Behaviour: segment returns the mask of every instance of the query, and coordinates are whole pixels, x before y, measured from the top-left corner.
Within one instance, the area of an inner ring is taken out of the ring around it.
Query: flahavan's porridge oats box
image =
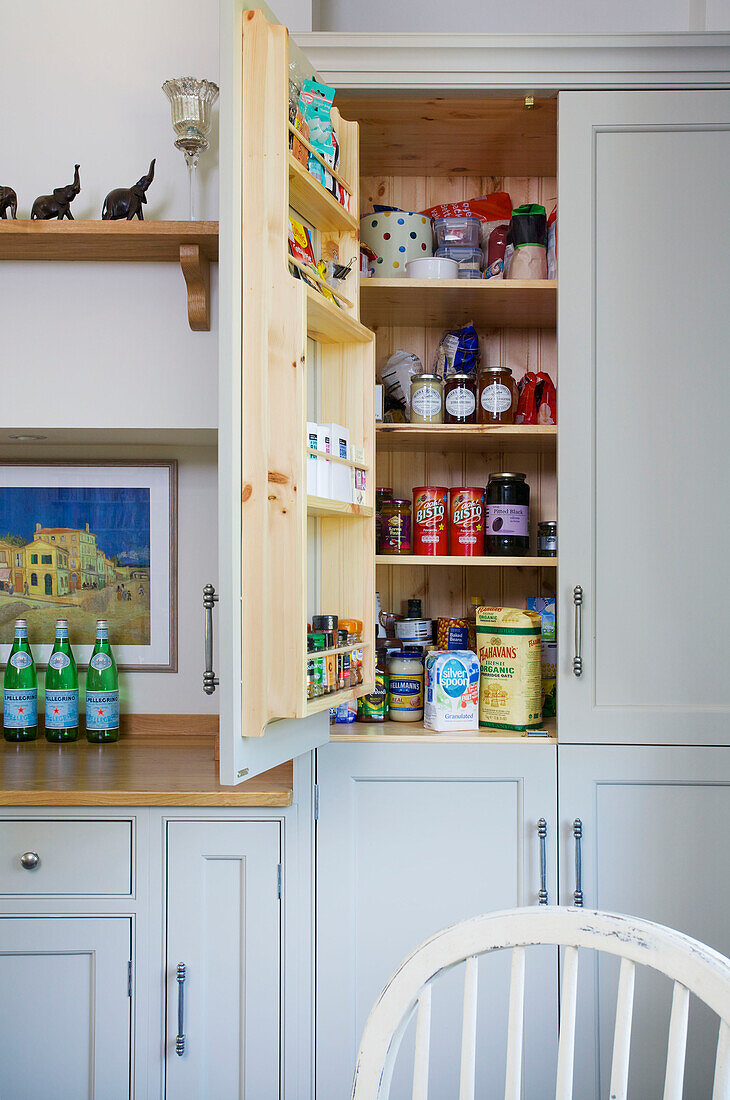
[[[476,612],[477,649],[480,667],[479,726],[525,731],[540,726],[542,720],[541,703],[541,617],[539,613],[518,609],[495,607],[479,607]]]

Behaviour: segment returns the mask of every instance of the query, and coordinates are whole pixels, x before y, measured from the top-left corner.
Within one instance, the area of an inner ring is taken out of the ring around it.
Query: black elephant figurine
[[[73,183],[64,187],[55,189],[51,195],[40,196],[34,200],[31,212],[31,219],[47,220],[56,218],[60,220],[67,218],[73,221],[73,216],[70,211],[70,205],[73,200],[80,192],[79,165],[76,164]]]
[[[16,193],[12,188],[4,186],[0,186],[0,219],[7,219],[7,211],[9,210],[11,219],[16,219],[17,215],[17,197]]]
[[[132,220],[136,214],[139,220],[144,220],[142,207],[147,201],[145,192],[154,178],[155,157],[150,164],[148,173],[139,179],[133,187],[114,189],[105,198],[102,211],[102,220]]]

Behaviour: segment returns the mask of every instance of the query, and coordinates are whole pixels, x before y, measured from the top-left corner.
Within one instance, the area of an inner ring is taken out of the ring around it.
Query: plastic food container
[[[436,236],[437,248],[441,248],[454,245],[459,247],[475,249],[479,247],[480,219],[474,216],[447,217],[434,219],[434,229]]]
[[[459,266],[458,278],[481,278],[481,269],[483,261],[483,254],[480,248],[466,248],[454,246],[447,246],[439,249],[435,252],[436,257],[455,260]]]
[[[406,277],[416,279],[457,279],[459,275],[459,264],[453,259],[429,257],[411,260],[406,263]]]

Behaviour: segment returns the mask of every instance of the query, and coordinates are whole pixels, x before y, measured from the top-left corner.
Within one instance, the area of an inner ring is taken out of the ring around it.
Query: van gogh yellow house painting
[[[96,618],[107,618],[110,622],[110,633],[116,644],[150,644],[150,543],[149,490],[140,488],[36,488],[0,487],[0,643],[12,640],[14,619],[21,617],[28,619],[30,641],[45,642],[52,640],[56,617],[67,617],[72,642],[87,644],[93,642]]]

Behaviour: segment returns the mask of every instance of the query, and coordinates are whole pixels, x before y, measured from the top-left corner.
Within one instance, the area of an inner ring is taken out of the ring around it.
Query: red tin
[[[450,532],[450,551],[452,556],[484,556],[484,489],[480,487],[454,487],[449,490]]]
[[[448,554],[448,491],[447,487],[428,486],[413,488],[413,527],[414,535],[413,554],[428,555],[436,556]]]

